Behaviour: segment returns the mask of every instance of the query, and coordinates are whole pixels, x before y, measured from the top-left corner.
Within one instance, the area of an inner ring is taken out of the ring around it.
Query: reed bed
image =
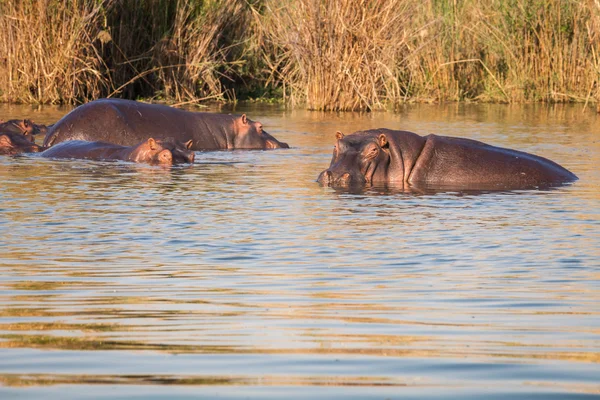
[[[24,1],[0,1],[0,25],[2,29],[0,36],[0,101],[7,102],[40,103],[59,103],[68,102],[76,98],[95,98],[105,93],[110,83],[102,61],[93,43],[101,31],[105,4],[92,0],[60,0]]]
[[[209,99],[228,100],[221,81],[231,76],[231,70],[238,62],[228,57],[233,46],[224,44],[224,38],[243,17],[243,1],[151,0],[128,0],[117,4],[110,10],[109,19],[113,39],[104,50],[105,58],[112,61],[114,81],[119,85],[109,94],[133,98],[141,96],[163,99],[172,102],[195,102]]]
[[[265,16],[263,23],[268,62],[277,79],[284,84],[292,102],[305,101],[309,109],[324,110],[369,110],[373,108],[382,108],[387,101],[396,101],[401,95],[398,62],[402,57],[411,33],[407,28],[414,9],[413,3],[405,0],[383,0],[379,1],[363,0],[295,0],[291,1],[269,0],[265,2]]]
[[[169,0],[0,0],[0,20],[4,28],[0,35],[0,101],[35,103],[80,103],[100,97],[151,98],[181,104],[208,100],[235,101],[240,98],[267,96],[316,110],[372,110],[392,107],[408,101],[575,102],[600,102],[600,0]]]

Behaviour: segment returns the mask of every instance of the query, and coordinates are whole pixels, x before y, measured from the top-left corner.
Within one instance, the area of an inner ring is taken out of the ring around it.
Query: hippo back
[[[428,135],[424,146],[409,175],[408,182],[412,184],[419,183],[425,183],[429,185],[450,185],[458,187],[467,186],[488,187],[521,188],[550,185],[568,182],[578,179],[575,175],[555,162],[539,156],[516,150],[489,145],[479,141],[463,138]]]
[[[149,104],[126,100],[112,99],[100,99],[81,106],[70,112],[50,128],[44,140],[44,146],[51,146],[61,142],[73,140],[96,141],[102,141],[127,146],[132,146],[150,137],[160,137],[173,136],[173,133],[180,132],[193,131],[192,120],[183,115],[193,113],[161,105]]]
[[[58,143],[71,140],[103,141],[127,146],[131,146],[151,137],[156,138],[172,137],[183,142],[193,141],[191,150],[205,150],[286,148],[287,144],[280,142],[262,130],[262,124],[247,119],[245,115],[239,116],[225,114],[192,112],[178,109],[164,105],[143,103],[129,100],[111,99],[100,99],[81,106],[72,111],[50,128],[44,140],[45,146],[51,146]]]

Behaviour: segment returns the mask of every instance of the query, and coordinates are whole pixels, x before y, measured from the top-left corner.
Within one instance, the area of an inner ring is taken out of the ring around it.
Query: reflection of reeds
[[[249,1],[187,0],[43,0],[4,0],[0,5],[0,100],[39,103],[73,103],[107,96],[159,98],[178,103],[195,102],[205,99],[233,100],[244,94],[280,93],[284,99],[306,104],[308,108],[328,110],[360,110],[381,108],[411,100],[424,101],[467,100],[510,102],[540,101],[551,102],[600,100],[600,0],[587,0],[576,2],[536,0],[377,0],[257,0]]]

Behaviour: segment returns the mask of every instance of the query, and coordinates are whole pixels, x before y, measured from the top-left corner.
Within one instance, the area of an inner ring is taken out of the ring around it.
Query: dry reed
[[[117,87],[110,95],[155,97],[175,102],[194,102],[209,98],[223,100],[224,90],[221,84],[221,79],[236,62],[228,60],[229,48],[221,46],[220,38],[242,17],[243,3],[239,0],[225,2],[214,0],[201,1],[195,0],[154,0],[136,1],[130,0],[116,5],[111,11],[109,19],[113,31],[111,44],[104,49],[106,59],[112,60],[113,72],[113,81],[117,83]]]
[[[93,44],[102,28],[104,5],[109,3],[90,0],[0,1],[0,23],[2,30],[0,37],[0,101],[9,102],[42,103],[56,103],[71,102],[75,99],[93,98],[102,94],[109,85],[109,79],[104,72],[103,63]]]
[[[396,102],[402,95],[399,80],[397,64],[410,34],[406,27],[412,10],[407,0],[383,0],[379,1],[361,0],[299,0],[287,1],[265,0],[266,13],[262,22],[266,47],[271,56],[265,59],[270,60],[275,79],[285,85],[293,101],[306,101],[308,108],[318,110],[367,110],[383,107],[387,101]]]
[[[36,103],[76,103],[107,96],[155,98],[177,103],[197,102],[205,99],[234,100],[244,93],[268,93],[295,104],[303,103],[312,110],[377,110],[406,101],[587,102],[600,101],[600,0],[218,0],[0,0],[0,20],[4,28],[0,35],[0,101]]]

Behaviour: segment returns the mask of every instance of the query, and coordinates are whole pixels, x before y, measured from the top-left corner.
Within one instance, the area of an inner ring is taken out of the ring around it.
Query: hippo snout
[[[189,163],[194,163],[195,158],[195,154],[194,152],[190,152],[190,153],[187,158]]]
[[[324,186],[330,186],[332,183],[333,179],[333,175],[331,171],[327,170],[324,170],[319,176],[317,180],[317,182]]]
[[[324,170],[319,176],[317,180],[321,185],[326,186],[347,187],[352,185],[355,181],[350,173],[346,172],[336,178],[331,170]]]
[[[336,185],[339,186],[350,186],[350,185],[352,182],[351,176],[349,173],[345,173],[337,180]]]

